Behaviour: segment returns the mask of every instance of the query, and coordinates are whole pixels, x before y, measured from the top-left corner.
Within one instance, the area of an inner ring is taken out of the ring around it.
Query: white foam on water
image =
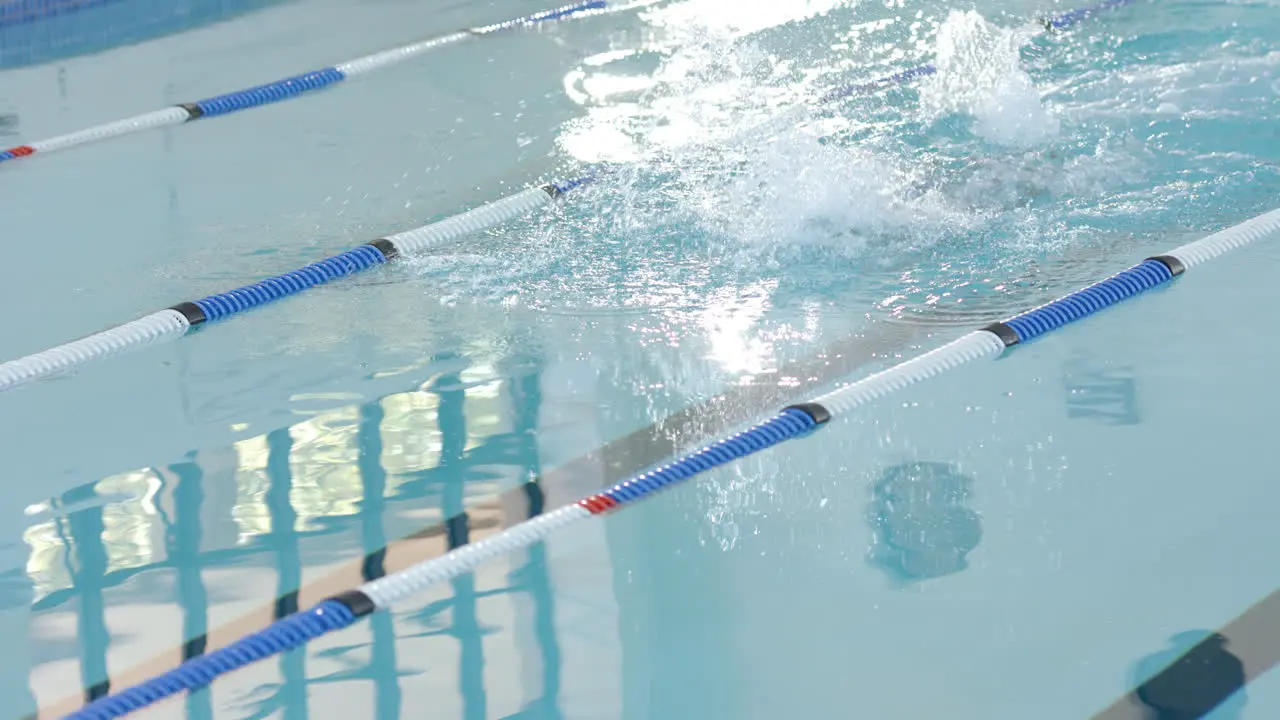
[[[1059,122],[1042,103],[1040,92],[1022,66],[1020,48],[1031,38],[1027,28],[1007,29],[990,24],[978,11],[952,11],[939,29],[936,41],[936,74],[923,80],[920,87],[921,109],[925,116],[934,119],[957,113],[972,116],[976,133],[989,141],[1002,145],[1029,146],[1055,139],[1060,131]]]
[[[871,23],[884,9],[800,1],[754,10],[718,0],[687,0],[645,10],[645,29],[629,28],[565,75],[564,88],[583,114],[562,127],[556,141],[565,155],[581,163],[607,163],[616,170],[599,183],[528,223],[515,224],[486,238],[477,258],[451,250],[422,264],[427,273],[454,286],[454,294],[509,298],[568,309],[689,306],[726,281],[746,285],[806,266],[805,276],[855,279],[928,258],[933,248],[981,239],[990,255],[1041,251],[1074,241],[1058,209],[1044,210],[1061,198],[1095,195],[1132,178],[1135,164],[1123,139],[1100,140],[1093,152],[1061,128],[1021,63],[1018,48],[1028,40],[1028,30],[997,28],[976,12],[908,12],[890,22]],[[895,91],[818,106],[814,101],[838,82],[864,80],[888,61],[895,70],[911,65],[916,52],[936,56],[939,75],[916,84],[920,93]],[[919,126],[919,119],[971,114],[974,132],[957,135],[947,126]],[[856,66],[856,55],[877,68],[837,80],[831,68]],[[617,282],[622,275],[645,275],[644,285]],[[553,280],[571,274],[572,284]]]
[[[667,45],[655,42],[629,56],[613,51],[604,62],[589,58],[570,80],[587,111],[584,117],[566,126],[559,139],[563,150],[584,162],[618,162],[634,170],[612,184],[631,182],[649,185],[649,197],[617,188],[628,200],[626,226],[642,229],[679,222],[698,235],[716,261],[747,267],[786,261],[798,248],[815,247],[860,257],[868,238],[887,234],[924,244],[967,222],[963,208],[956,208],[937,193],[920,192],[924,171],[892,151],[829,141],[832,134],[867,128],[865,121],[838,115],[818,116],[810,103],[824,90],[822,68],[800,67],[789,58],[795,48],[773,48],[768,38],[752,36],[715,14],[707,25],[680,24]],[[632,97],[591,97],[591,77],[604,74],[612,87],[646,88]],[[649,81],[620,77],[619,66],[653,65],[639,69]],[[664,9],[670,16],[700,17],[680,3]],[[611,234],[620,230],[618,213],[610,208],[611,226],[599,229]],[[655,191],[663,201],[650,201]]]
[[[680,38],[714,36],[726,39],[746,36],[773,28],[822,15],[847,4],[846,0],[778,0],[774,2],[745,2],[741,0],[688,0],[653,8],[645,13],[644,19],[655,27],[664,29]]]

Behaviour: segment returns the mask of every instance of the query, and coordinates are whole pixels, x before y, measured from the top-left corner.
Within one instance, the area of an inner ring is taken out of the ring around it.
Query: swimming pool
[[[1266,3],[1139,2],[1056,34],[1010,32],[1055,9],[1032,3],[986,3],[959,15],[947,4],[774,3],[766,7],[688,0],[621,9],[451,46],[324,92],[238,114],[0,164],[10,254],[0,273],[9,306],[0,334],[4,359],[20,357],[188,299],[222,291],[605,162],[615,171],[538,214],[394,266],[328,285],[181,338],[0,395],[6,464],[5,637],[28,639],[0,662],[0,695],[53,716],[219,647],[293,610],[583,496],[836,385],[868,374],[1278,205],[1280,78],[1277,7]],[[1142,717],[1126,695],[1214,630],[1249,670],[1249,685],[1208,718],[1275,716],[1274,584],[1267,576],[1266,423],[1272,402],[1266,298],[1275,245],[1256,244],[990,363],[965,367],[889,397],[818,433],[735,463],[627,511],[572,527],[280,658],[267,660],[154,712],[195,717],[399,717],[429,708],[442,717]],[[397,45],[544,9],[516,1],[474,5],[313,1],[273,5],[213,26],[0,73],[0,130],[21,143],[277,78]],[[926,63],[938,74],[827,104],[811,102],[829,90]],[[1219,653],[1184,685],[1210,690],[1233,666]]]

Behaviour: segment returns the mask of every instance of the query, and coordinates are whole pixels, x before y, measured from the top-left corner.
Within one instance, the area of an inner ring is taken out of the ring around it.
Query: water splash
[[[782,3],[766,11],[737,12],[719,0],[688,0],[646,10],[647,29],[626,31],[566,75],[565,88],[584,113],[561,128],[557,142],[566,155],[585,163],[607,162],[617,169],[606,181],[532,222],[513,225],[485,240],[486,249],[469,257],[448,252],[422,264],[428,274],[456,286],[449,296],[475,295],[568,312],[678,311],[704,303],[719,289],[787,278],[776,292],[838,292],[917,263],[952,268],[937,279],[941,291],[1010,253],[1035,255],[1077,242],[1068,218],[1073,205],[1136,177],[1123,140],[1060,135],[1059,120],[1044,105],[1018,55],[1028,31],[997,28],[976,12],[926,15],[922,9],[877,23],[881,9],[848,8],[831,1]],[[915,62],[902,53],[922,50],[935,53],[941,72],[916,91],[907,89],[818,106],[814,103],[842,73],[863,56],[871,64]],[[976,133],[955,134],[942,123],[920,125],[920,119],[972,114]],[[991,140],[1024,143],[1004,148]]]
[[[1039,91],[1022,65],[1021,49],[1031,38],[1030,29],[1003,29],[988,23],[979,12],[971,11],[952,11],[940,28],[936,40],[937,56],[935,64],[939,72],[921,82],[921,109],[926,117],[935,120],[957,113],[973,117],[973,131],[988,141],[1003,145],[1030,146],[1057,138],[1060,130],[1059,122],[1042,104]]]
[[[587,58],[564,77],[564,88],[583,113],[560,129],[557,145],[574,164],[607,162],[617,169],[608,179],[531,221],[498,230],[464,254],[459,247],[422,262],[434,286],[453,286],[452,298],[471,295],[521,306],[608,337],[609,357],[595,377],[605,385],[631,389],[657,419],[683,398],[702,397],[778,366],[780,356],[835,334],[870,313],[916,323],[980,325],[1104,275],[1101,249],[1124,247],[1152,223],[1173,193],[1204,192],[1169,172],[1162,185],[1153,182],[1152,141],[1117,98],[1177,104],[1184,114],[1157,121],[1187,123],[1203,78],[1170,78],[1167,67],[1072,67],[1080,39],[1040,42],[1035,58],[1023,53],[1028,31],[997,27],[977,13],[791,2],[759,10],[717,0],[686,0],[647,11],[645,28],[622,31],[607,50]],[[905,576],[953,573],[976,538],[971,517],[960,509],[895,498],[891,504],[910,511],[884,526],[889,565]],[[761,489],[774,471],[753,471],[711,485],[703,502],[712,541],[729,551],[755,531],[755,515],[775,501]],[[813,102],[833,86],[880,76],[932,61],[940,72],[913,85],[817,106]],[[1248,62],[1256,96],[1271,98],[1272,58]],[[1131,79],[1146,72],[1161,83],[1159,94],[1131,89]],[[1064,266],[1039,265],[1048,255],[1073,255]],[[1219,171],[1223,161],[1210,157],[1205,165]],[[817,306],[808,325],[804,303]]]
[[[823,114],[811,104],[821,90],[822,68],[805,67],[788,58],[797,54],[794,38],[783,42],[710,21],[705,26],[680,25],[670,46],[653,43],[629,53],[616,51],[586,61],[570,80],[588,113],[565,128],[559,143],[568,154],[587,162],[612,161],[633,169],[616,182],[609,208],[622,198],[640,201],[626,206],[634,228],[683,222],[686,237],[693,234],[716,263],[740,268],[782,268],[814,248],[845,258],[863,258],[868,239],[905,240],[909,246],[927,245],[966,223],[964,210],[951,206],[941,195],[916,189],[929,183],[913,159],[871,144],[831,142],[831,136],[870,128],[879,135],[889,130],[851,115]],[[610,88],[644,86],[646,90],[624,100]],[[679,17],[699,17],[688,4],[671,5],[667,13],[683,8]],[[648,82],[625,75],[644,65]],[[813,14],[813,3],[802,7],[801,15]],[[593,85],[609,95],[592,96]],[[787,16],[771,12],[771,22]]]
[[[654,8],[646,13],[645,19],[654,26],[666,29],[679,38],[715,36],[727,40],[757,33],[773,28],[823,15],[848,3],[844,0],[795,0],[765,3],[736,0],[690,0]]]

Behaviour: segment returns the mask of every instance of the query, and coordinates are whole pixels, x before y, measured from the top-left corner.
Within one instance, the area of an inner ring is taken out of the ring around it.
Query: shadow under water
[[[869,561],[901,584],[958,573],[967,567],[967,556],[980,542],[982,535],[980,516],[966,504],[972,493],[972,480],[947,463],[921,461],[901,464],[886,469],[873,487],[873,497],[868,512],[873,535]]]

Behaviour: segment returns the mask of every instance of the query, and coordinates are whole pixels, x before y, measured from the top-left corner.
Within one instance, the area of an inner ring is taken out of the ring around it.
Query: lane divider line
[[[969,363],[1001,357],[1008,350],[1172,281],[1192,268],[1239,247],[1280,236],[1280,210],[1273,211],[1142,262],[1073,293],[968,334],[924,354],[804,402],[788,406],[761,423],[556,510],[516,524],[499,533],[328,598],[313,607],[284,618],[225,647],[190,660],[172,670],[110,696],[100,698],[68,716],[68,720],[109,720],[137,711],[172,695],[205,687],[222,674],[299,646],[321,635],[352,625],[358,619],[387,609],[399,600],[467,573],[485,561],[540,542],[554,532],[594,516],[608,514],[720,466],[821,429],[833,420],[880,398]]]
[[[800,360],[783,363],[753,383],[728,385],[723,391],[550,468],[530,481],[540,487],[546,501],[557,507],[562,496],[573,495],[584,472],[592,476],[592,487],[607,487],[665,459],[689,443],[715,437],[754,418],[775,405],[785,404],[806,394],[790,384],[773,382],[780,377],[806,378],[811,384],[820,378],[849,376],[887,356],[901,355],[937,328],[874,322],[854,334],[840,337]],[[371,578],[363,576],[363,567],[375,556],[400,567],[448,552],[447,546],[425,545],[423,539],[447,536],[449,528],[463,523],[461,514],[436,520],[365,555],[353,557],[302,584],[296,591],[309,607],[312,598],[323,598]],[[126,687],[167,671],[193,654],[182,652],[186,643],[198,643],[200,648],[216,648],[272,621],[271,609],[281,598],[273,594],[245,613],[209,628],[202,636],[183,637],[163,651],[156,652],[150,660],[108,672],[107,687]],[[466,510],[473,536],[495,531],[526,518],[505,515],[495,528],[477,515],[486,508],[518,508],[527,497],[527,483],[482,499]],[[84,705],[84,691],[73,683],[59,700],[41,703],[39,710],[21,720],[60,718]],[[407,499],[389,495],[388,502],[402,502]]]
[[[434,49],[468,39],[608,8],[606,0],[590,0],[495,24],[463,30],[395,48],[262,85],[130,117],[47,139],[0,150],[0,163],[37,154],[42,154],[162,127],[182,124],[203,118],[223,115],[300,96],[376,70],[403,62]],[[819,102],[830,102],[856,95],[863,95],[936,73],[935,65],[925,64],[872,81],[844,85],[829,91],[819,98]],[[1039,21],[1046,31],[1064,30],[1103,11],[1127,5],[1135,0],[1105,0],[1097,4],[1048,17]]]
[[[378,239],[291,272],[267,278],[255,283],[193,301],[183,302],[143,317],[59,346],[0,364],[0,393],[43,379],[64,374],[91,362],[120,354],[126,351],[175,339],[206,323],[222,320],[260,306],[389,262],[403,256],[411,256],[519,218],[594,181],[601,171],[563,182],[532,187],[435,223]]]
[[[399,254],[411,254],[511,220],[594,180],[602,170],[559,184],[529,189],[434,224],[375,241],[292,272],[192,302],[185,302],[123,325],[35,354],[0,364],[0,394],[36,380],[62,374],[91,361],[115,355],[127,350],[179,337],[202,323],[218,320],[389,261]],[[140,123],[150,127],[170,122],[179,115],[193,118],[227,113],[334,83],[345,77],[398,61],[420,46],[443,41],[439,38],[381,53],[277,83],[176,107],[117,123],[122,127]],[[602,0],[595,0],[444,37],[444,41],[473,33],[485,34],[524,24],[554,19],[606,5]],[[904,71],[872,83],[850,85],[823,96],[824,101],[878,89],[888,83],[901,83],[934,71],[925,66]],[[1043,21],[1047,27],[1066,27],[1100,11],[1126,4],[1133,0],[1105,0],[1100,4],[1070,12]]]
[[[464,30],[406,45],[280,80],[111,122],[51,138],[0,150],[0,163],[37,154],[42,154],[162,127],[177,125],[208,117],[214,117],[278,102],[325,88],[351,78],[406,61],[431,50],[465,40],[541,23],[561,20],[572,16],[607,8],[606,0],[588,0],[498,23]]]
[[[594,180],[602,171],[597,169],[580,178],[526,190],[434,224],[374,241],[292,272],[192,302],[184,302],[136,320],[45,351],[0,364],[0,393],[131,349],[179,337],[205,322],[215,321],[392,260],[400,254],[410,254],[510,221]],[[529,16],[432,39],[263,86],[174,107],[44,142],[42,149],[56,149],[111,136],[207,116],[224,114],[294,96],[404,59],[436,45],[474,35],[481,35],[606,7],[604,0],[591,0]],[[900,83],[935,72],[930,65],[896,73],[882,80],[845,86],[821,97],[826,101],[879,89],[887,83]],[[1104,10],[1128,4],[1134,0],[1104,0],[1099,4],[1042,20],[1046,28],[1064,28]],[[0,153],[0,158],[29,155],[37,149],[25,146]]]

